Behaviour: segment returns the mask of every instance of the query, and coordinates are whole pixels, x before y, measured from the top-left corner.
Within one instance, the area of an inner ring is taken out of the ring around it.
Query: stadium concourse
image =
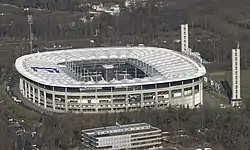
[[[178,52],[163,48],[149,47],[101,47],[99,48],[91,48],[73,49],[36,53],[22,56],[17,59],[15,63],[16,68],[19,73],[20,81],[19,85],[22,95],[37,106],[45,110],[55,112],[62,113],[66,112],[81,113],[116,112],[138,110],[144,108],[154,108],[158,109],[165,108],[169,106],[178,106],[182,105],[186,107],[193,108],[203,104],[203,77],[206,71],[204,66],[190,57]]]

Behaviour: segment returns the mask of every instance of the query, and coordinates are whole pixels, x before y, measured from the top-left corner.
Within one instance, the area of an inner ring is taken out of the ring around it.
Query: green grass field
[[[241,93],[242,99],[246,100],[250,99],[250,70],[242,70],[241,73]],[[212,73],[210,74],[211,78],[213,78],[215,81],[220,82],[222,80],[228,80],[228,81],[231,86],[232,80],[232,72],[230,71],[226,72],[220,72]]]

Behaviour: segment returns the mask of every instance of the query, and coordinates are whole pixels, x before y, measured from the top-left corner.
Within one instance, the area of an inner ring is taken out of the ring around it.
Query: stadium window
[[[197,82],[199,80],[199,76],[198,78],[196,78],[195,77],[194,82]]]
[[[54,87],[54,91],[63,92],[65,92],[65,88],[63,87]]]
[[[190,80],[185,80],[184,79],[183,84],[188,84],[192,83],[192,79],[188,79]]]
[[[54,87],[50,86],[45,85],[44,88],[48,90],[53,90],[53,88]]]
[[[144,90],[145,89],[155,89],[155,84],[151,84],[149,85],[144,85],[142,86]]]
[[[175,86],[182,85],[182,81],[178,81],[174,82],[171,82],[171,86]]]
[[[67,88],[67,92],[79,92],[81,90],[78,88],[73,88],[69,87],[71,88]]]
[[[161,84],[157,84],[157,86],[158,88],[162,88],[169,87],[169,83],[159,83]]]

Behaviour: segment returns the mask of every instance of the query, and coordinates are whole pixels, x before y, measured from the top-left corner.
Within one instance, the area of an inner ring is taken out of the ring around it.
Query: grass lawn
[[[247,100],[250,99],[250,70],[242,70],[241,73],[241,94],[243,95],[241,95],[243,100]],[[211,78],[213,78],[215,81],[220,82],[222,80],[227,80],[231,86],[232,80],[232,72],[230,71],[227,72],[222,72],[212,73],[210,74]]]
[[[3,85],[1,85],[0,88],[0,100],[3,100],[3,103],[0,104],[1,105],[1,109],[6,109],[4,110],[8,112],[8,114],[15,118],[23,119],[28,120],[38,120],[39,118],[39,114],[30,110],[27,109],[22,106],[15,103],[12,99],[7,93]]]

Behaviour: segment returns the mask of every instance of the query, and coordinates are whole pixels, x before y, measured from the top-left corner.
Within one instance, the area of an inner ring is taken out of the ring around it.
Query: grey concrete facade
[[[105,90],[101,88],[93,88],[89,89],[87,88],[81,89],[77,88],[73,90],[69,88],[63,87],[51,87],[34,82],[24,78],[20,77],[20,90],[23,96],[28,99],[33,103],[42,108],[49,111],[61,113],[71,112],[74,113],[93,113],[112,112],[131,111],[143,109],[154,108],[158,109],[165,108],[171,106],[181,106],[192,108],[196,107],[203,104],[203,81],[202,77],[194,79],[190,79],[190,83],[185,83],[185,81],[177,81],[181,84],[176,85],[172,85],[172,83],[166,83],[165,86],[158,87],[159,85],[155,84],[145,88],[143,85],[134,87],[109,88]]]

